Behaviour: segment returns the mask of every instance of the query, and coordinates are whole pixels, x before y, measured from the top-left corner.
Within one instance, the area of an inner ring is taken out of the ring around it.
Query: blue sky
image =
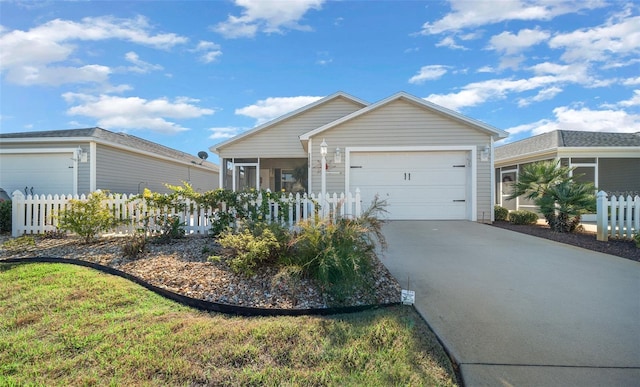
[[[640,132],[640,2],[611,0],[377,1],[272,0],[198,1],[37,1],[0,1],[0,133],[100,126],[116,132],[122,131],[193,154],[241,132],[340,90],[373,103],[402,90],[510,132],[510,142],[555,129]]]

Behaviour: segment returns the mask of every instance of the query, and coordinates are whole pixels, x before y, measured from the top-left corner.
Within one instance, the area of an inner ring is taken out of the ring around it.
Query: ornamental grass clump
[[[381,230],[383,221],[377,216],[384,212],[385,202],[379,201],[376,197],[371,207],[356,219],[338,218],[335,222],[318,220],[314,222],[308,221],[300,223],[300,229],[293,238],[290,245],[290,253],[287,264],[301,267],[305,274],[319,282],[322,289],[328,293],[338,304],[344,301],[352,292],[354,288],[368,288],[372,279],[373,261],[376,255],[376,247],[386,248],[386,242]]]

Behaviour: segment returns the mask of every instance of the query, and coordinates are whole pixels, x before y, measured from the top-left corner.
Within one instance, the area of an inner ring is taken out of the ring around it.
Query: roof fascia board
[[[405,92],[400,92],[375,103],[367,106],[351,114],[334,121],[304,134],[299,137],[301,141],[308,141],[311,137],[330,129],[352,119],[360,116],[396,100],[405,99],[420,106],[463,122],[489,133],[499,138],[506,138],[508,133],[476,120],[464,116],[458,113],[409,94]]]
[[[640,146],[630,146],[628,147],[624,146],[622,147],[563,147],[558,149],[558,154],[567,157],[574,155],[584,156],[585,155],[596,155],[592,157],[602,157],[598,155],[605,155],[619,157],[625,157],[640,158]]]
[[[230,139],[210,147],[210,151],[219,154],[218,150],[255,133],[262,131],[270,127],[316,107],[322,104],[339,97],[342,97],[367,107],[369,103],[361,99],[343,92],[337,92],[313,102],[286,114],[276,118],[266,123],[256,127],[238,135],[237,135]]]
[[[103,139],[98,137],[83,136],[81,137],[41,137],[19,138],[2,139],[2,143],[87,143],[94,142],[101,145],[104,145],[155,158],[195,167],[202,170],[219,172],[219,168],[215,163],[208,162],[211,166],[211,168],[201,165],[189,162],[147,151]]]
[[[639,158],[640,151],[640,147],[559,147],[557,148],[549,148],[544,150],[517,155],[495,160],[496,167],[506,165],[517,163],[522,160],[527,160],[534,158],[545,159],[545,156],[560,157],[586,156],[599,157],[607,156],[621,158]]]
[[[553,158],[557,157],[558,152],[558,148],[551,148],[540,151],[531,152],[527,153],[500,159],[496,158],[494,162],[496,167],[506,165],[516,164],[523,160],[528,160],[533,158],[541,160],[548,159],[549,157]]]

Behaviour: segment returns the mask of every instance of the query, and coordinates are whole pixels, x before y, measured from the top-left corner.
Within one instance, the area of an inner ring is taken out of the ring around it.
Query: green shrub
[[[186,233],[184,228],[185,226],[185,222],[182,222],[179,216],[171,215],[161,215],[156,217],[156,224],[160,226],[160,240],[166,242],[173,239],[178,239],[184,237]]]
[[[84,238],[86,243],[91,242],[99,232],[105,232],[111,230],[126,220],[117,220],[112,211],[105,206],[104,201],[108,198],[104,191],[97,191],[90,194],[87,200],[72,199],[69,203],[69,208],[62,211],[59,215],[59,229],[73,232]]]
[[[637,248],[640,248],[640,232],[639,232],[635,234],[634,241],[636,245]]]
[[[522,195],[528,199],[533,200],[546,220],[551,229],[558,232],[572,232],[578,229],[583,214],[595,212],[596,208],[595,188],[593,184],[576,181],[581,175],[572,173],[575,168],[565,167],[561,165],[560,161],[548,161],[529,164],[523,167],[514,186],[514,190],[509,198],[513,199]]]
[[[147,241],[146,237],[142,234],[136,234],[128,238],[128,239],[123,246],[122,253],[125,257],[133,260],[137,259],[146,252],[146,245]]]
[[[243,229],[237,232],[229,230],[221,234],[218,239],[221,246],[232,250],[234,256],[229,261],[229,265],[233,271],[247,275],[253,274],[255,269],[259,264],[275,259],[280,248],[278,240],[272,231],[267,227],[257,228],[252,231],[247,227],[243,227]]]
[[[533,212],[525,210],[520,210],[516,211],[509,212],[509,221],[514,224],[519,225],[526,225],[535,224],[538,219],[538,215]]]
[[[0,201],[0,232],[10,232],[12,229],[12,203],[10,199],[5,201]]]
[[[495,221],[505,221],[508,219],[509,213],[508,209],[505,208],[497,205],[494,208],[494,217]]]

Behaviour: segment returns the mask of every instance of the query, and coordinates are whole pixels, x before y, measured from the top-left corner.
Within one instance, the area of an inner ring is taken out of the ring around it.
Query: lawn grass
[[[165,299],[123,279],[73,265],[55,264],[0,264],[0,385],[342,385],[455,385],[455,377],[448,359],[432,334],[412,308],[400,306],[354,314],[325,317],[266,317],[246,318],[199,312]]]

